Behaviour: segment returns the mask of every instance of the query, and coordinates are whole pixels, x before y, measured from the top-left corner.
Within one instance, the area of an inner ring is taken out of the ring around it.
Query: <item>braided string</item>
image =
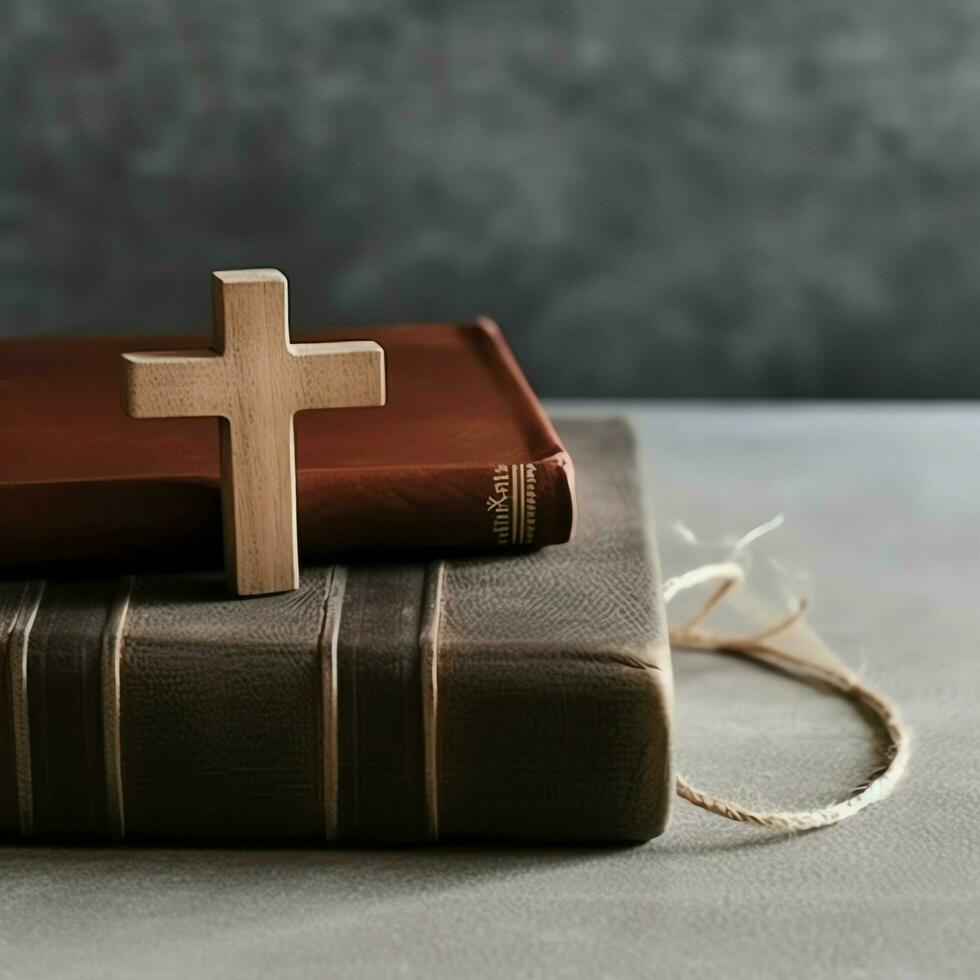
[[[804,618],[807,606],[804,599],[787,617],[760,631],[746,635],[717,633],[705,629],[703,624],[709,615],[744,578],[742,567],[732,561],[702,566],[666,582],[664,592],[668,603],[680,592],[711,581],[720,582],[698,610],[679,627],[670,631],[671,645],[676,648],[724,653],[762,662],[800,680],[821,682],[851,701],[864,707],[874,716],[884,733],[886,742],[881,765],[844,800],[816,809],[800,811],[759,811],[713,796],[694,787],[679,773],[675,782],[678,795],[696,806],[731,820],[785,832],[815,829],[836,823],[889,796],[905,773],[910,753],[910,735],[895,705],[863,682],[857,674],[845,667],[819,663],[781,649],[772,642]]]

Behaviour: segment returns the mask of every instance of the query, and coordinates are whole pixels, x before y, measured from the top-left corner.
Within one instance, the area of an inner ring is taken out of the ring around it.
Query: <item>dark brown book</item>
[[[408,842],[456,838],[544,841],[643,841],[664,831],[673,793],[670,747],[672,685],[668,639],[656,564],[642,511],[631,435],[621,422],[582,422],[563,426],[580,480],[580,526],[574,542],[562,547],[427,562],[368,562],[305,568],[299,592],[251,599],[230,599],[217,572],[99,579],[0,581],[0,834],[33,838]]]
[[[301,336],[302,341],[376,339],[386,351],[388,401],[385,407],[301,412],[296,418],[298,531],[301,556],[307,563],[370,550],[522,547],[560,543],[569,539],[574,519],[574,479],[570,459],[496,326],[485,319],[474,324],[391,326],[340,330]],[[75,563],[90,571],[94,563],[124,568],[217,567],[222,559],[218,481],[218,424],[216,419],[130,419],[120,407],[121,353],[131,350],[207,347],[207,341],[190,338],[120,338],[100,340],[0,340],[0,569],[7,571]]]

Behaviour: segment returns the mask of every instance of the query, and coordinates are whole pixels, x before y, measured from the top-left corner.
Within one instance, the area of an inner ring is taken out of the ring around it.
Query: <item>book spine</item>
[[[543,459],[517,464],[504,461],[483,466],[302,472],[298,476],[298,523],[301,557],[306,561],[326,559],[353,552],[428,549],[455,550],[550,545],[568,541],[573,530],[575,506],[573,467],[567,453],[559,451]],[[100,569],[217,567],[221,562],[221,530],[217,487],[202,482],[134,481],[117,484],[51,485],[39,488],[0,487],[1,529],[7,539],[0,553],[0,571]],[[40,495],[51,514],[77,514],[68,555],[61,524],[40,525],[28,518]],[[128,506],[111,506],[113,499],[127,497]]]
[[[534,547],[567,542],[573,531],[575,510],[574,473],[568,453],[559,451],[543,459],[521,463],[501,462],[478,467],[456,468],[417,468],[387,472],[371,471],[329,471],[301,474],[298,517],[301,554],[308,561],[356,550],[419,549],[484,549]]]

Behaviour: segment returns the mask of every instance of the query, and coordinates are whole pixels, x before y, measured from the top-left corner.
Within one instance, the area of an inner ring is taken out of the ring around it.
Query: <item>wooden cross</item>
[[[293,344],[289,339],[286,277],[275,269],[213,272],[214,334],[211,350],[125,353],[124,409],[134,418],[216,416],[220,419],[220,468],[225,566],[231,588],[240,595],[287,591],[299,587],[293,417],[298,410],[382,405],[385,401],[384,353],[378,345],[370,341]]]

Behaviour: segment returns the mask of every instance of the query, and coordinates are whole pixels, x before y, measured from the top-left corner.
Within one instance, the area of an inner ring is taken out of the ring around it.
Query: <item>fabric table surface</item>
[[[757,405],[553,402],[554,416],[626,414],[636,425],[650,497],[660,526],[665,575],[675,574],[695,557],[676,546],[676,527],[725,526],[737,535],[782,512],[777,551],[809,573],[810,621],[841,656],[897,702],[914,732],[910,771],[893,798],[827,830],[787,837],[729,823],[678,800],[667,835],[642,847],[560,848],[423,847],[414,849],[268,850],[0,847],[0,977],[460,977],[835,976],[862,977],[975,976],[980,948],[980,848],[976,817],[980,792],[980,600],[980,408],[972,405]],[[846,702],[740,660],[682,651],[675,653],[678,768],[697,785],[759,806],[806,807],[840,797],[866,774],[874,756],[873,732]]]

